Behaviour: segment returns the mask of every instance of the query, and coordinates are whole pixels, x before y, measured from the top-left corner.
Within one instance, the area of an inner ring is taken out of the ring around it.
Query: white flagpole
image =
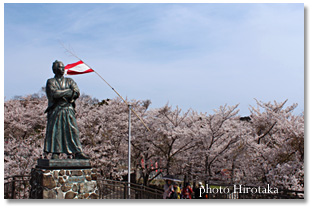
[[[129,136],[128,143],[128,199],[131,199],[130,192],[131,175],[131,147],[131,105],[128,105],[129,109],[129,131],[128,138]]]

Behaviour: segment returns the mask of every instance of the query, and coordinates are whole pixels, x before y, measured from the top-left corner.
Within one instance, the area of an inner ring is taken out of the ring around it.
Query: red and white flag
[[[66,65],[64,69],[65,69],[65,75],[72,75],[83,74],[93,72],[95,71],[93,70],[89,67],[82,61],[81,60],[79,61],[78,62]]]

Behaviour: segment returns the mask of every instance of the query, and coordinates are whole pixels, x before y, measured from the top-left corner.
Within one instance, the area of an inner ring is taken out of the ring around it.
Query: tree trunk
[[[208,158],[209,158],[207,154],[206,156],[205,161],[205,185],[208,184],[209,184],[209,179],[210,171],[208,174],[209,169],[207,168],[209,167]]]
[[[149,175],[147,174],[143,174],[143,184],[144,186],[148,186],[148,181]]]

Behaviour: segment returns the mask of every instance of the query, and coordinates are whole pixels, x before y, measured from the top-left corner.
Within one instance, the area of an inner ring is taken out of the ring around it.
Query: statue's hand
[[[77,99],[80,95],[79,89],[75,88],[72,87],[72,91],[74,92],[73,95],[74,93],[73,98],[73,99]]]
[[[72,98],[77,99],[80,95],[80,93],[78,92],[74,92],[74,97]]]
[[[80,94],[79,91],[75,91],[75,89],[73,89],[72,92],[72,94],[70,98],[69,97],[69,102],[72,103],[74,103],[77,98],[78,98]]]

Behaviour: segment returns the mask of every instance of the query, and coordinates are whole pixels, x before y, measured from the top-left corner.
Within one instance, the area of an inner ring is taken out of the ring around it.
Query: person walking
[[[195,190],[194,191],[195,195],[195,199],[203,199],[204,198],[202,194],[203,191],[206,191],[204,189],[204,185],[203,187],[202,182],[199,182]]]
[[[193,191],[189,183],[188,184],[187,182],[186,187],[183,188],[182,193],[182,198],[185,199],[192,199],[192,195]]]
[[[163,199],[168,199],[170,192],[172,192],[173,189],[172,185],[172,181],[170,180],[166,180],[165,183],[164,188]]]

